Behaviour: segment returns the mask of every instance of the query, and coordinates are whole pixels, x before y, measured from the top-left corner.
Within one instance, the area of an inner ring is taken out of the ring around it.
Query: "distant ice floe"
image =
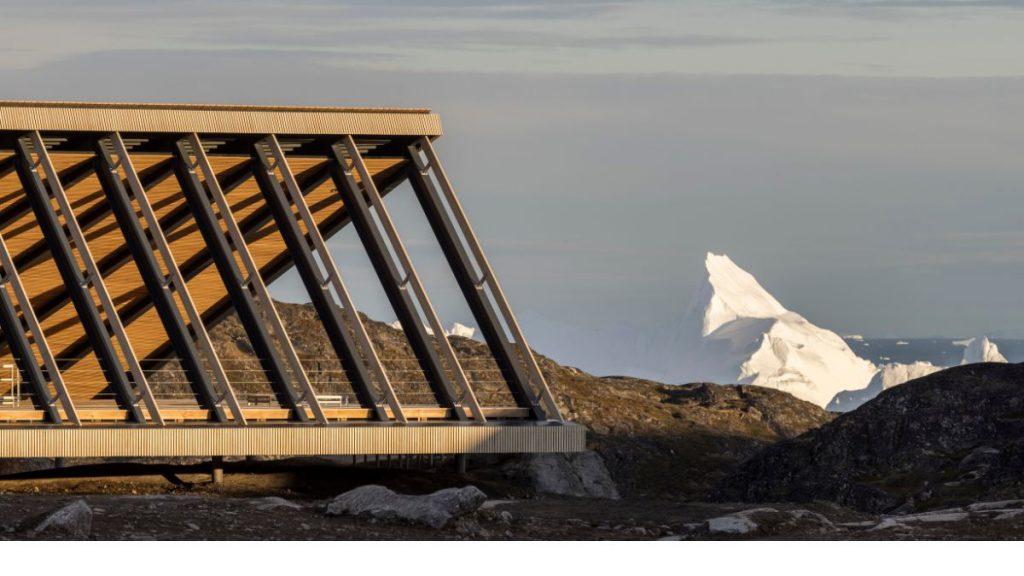
[[[455,322],[450,329],[446,330],[445,331],[446,336],[455,336],[470,339],[474,338],[476,332],[476,328],[468,326]],[[397,320],[387,325],[397,330],[402,330],[401,323]],[[426,326],[426,331],[429,335],[433,335],[434,333],[432,329]]]
[[[911,364],[891,363],[882,365],[865,388],[840,392],[831,400],[826,409],[830,411],[844,412],[853,410],[872,399],[883,391],[914,379],[922,377],[941,370],[941,366],[936,366],[928,362],[915,362]]]
[[[887,389],[941,370],[945,366],[937,366],[927,362],[915,362],[910,364],[893,363],[882,365],[866,388],[858,390],[851,390],[838,393],[827,406],[827,410],[844,412],[855,409]],[[984,362],[1006,363],[1007,359],[1000,353],[997,346],[984,336],[956,341],[952,343],[965,348],[960,365]]]

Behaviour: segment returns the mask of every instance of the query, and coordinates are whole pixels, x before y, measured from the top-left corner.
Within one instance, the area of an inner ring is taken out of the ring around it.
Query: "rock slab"
[[[49,514],[32,532],[33,536],[47,538],[53,538],[75,540],[83,540],[88,538],[92,531],[93,511],[84,500],[79,499]]]
[[[509,476],[526,478],[535,491],[544,494],[592,498],[619,499],[620,495],[600,455],[592,450],[579,453],[567,454],[533,454],[514,461],[506,467],[506,472]]]
[[[476,511],[488,497],[483,492],[474,486],[444,489],[427,495],[402,495],[380,485],[369,485],[360,487],[335,497],[327,507],[326,514],[330,516],[340,516],[344,515],[366,517],[387,520],[400,520],[428,525],[434,528],[442,528],[455,519]]]

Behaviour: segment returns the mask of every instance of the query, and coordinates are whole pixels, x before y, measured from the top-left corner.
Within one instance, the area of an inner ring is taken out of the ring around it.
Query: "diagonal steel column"
[[[202,405],[212,412],[214,420],[222,423],[228,420],[217,394],[177,306],[171,291],[172,286],[180,292],[182,286],[176,282],[174,274],[164,275],[137,216],[130,196],[122,181],[120,169],[124,169],[136,200],[141,204],[149,204],[119,133],[95,140],[97,160],[96,171],[109,204],[121,229],[149,295],[188,378]],[[151,233],[165,256],[169,252],[160,232],[151,228]],[[116,161],[104,143],[109,140],[117,155]],[[164,259],[168,270],[176,270],[175,261]]]
[[[562,420],[559,410],[506,299],[498,281],[458,200],[429,138],[422,138],[409,148],[409,179],[432,228],[443,250],[457,281],[518,404],[530,408],[533,419],[546,420],[545,408],[553,419]],[[432,170],[437,180],[437,186],[431,176]]]
[[[178,177],[200,231],[206,242],[238,315],[272,385],[297,419],[304,422],[309,420],[302,402],[307,404],[319,423],[325,424],[327,420],[285,330],[229,206],[212,167],[207,158],[198,135],[193,134],[175,144],[175,153],[178,159]],[[286,353],[291,375],[273,344],[261,316],[269,321]],[[226,238],[211,205],[211,198],[217,206],[228,232]],[[232,248],[236,251],[249,277],[244,278],[235,260]],[[296,379],[303,392],[299,395],[292,386]],[[201,170],[205,178],[205,187],[196,170]]]
[[[342,142],[331,147],[331,175],[345,204],[346,210],[354,224],[403,329],[427,377],[440,405],[453,408],[457,418],[461,420],[468,418],[460,408],[460,400],[439,358],[420,315],[422,311],[463,392],[463,399],[478,422],[485,422],[485,417],[445,335],[444,330],[401,241],[373,180],[352,137],[347,135]],[[359,173],[361,183],[355,180],[353,170]],[[347,164],[346,155],[352,162],[352,167]],[[369,210],[373,207],[377,220]]]
[[[405,423],[406,418],[344,283],[276,137],[272,135],[253,145],[254,174],[289,250],[291,258],[296,265],[333,348],[342,361],[362,405],[372,409],[377,419],[386,422],[389,418],[374,389],[370,371],[377,380],[396,419]],[[322,272],[313,253],[315,249],[326,272]],[[340,307],[331,293],[332,287],[341,301]],[[283,176],[284,187],[278,182],[277,171]],[[298,211],[298,221],[292,210],[293,203]],[[273,159],[273,166],[268,159],[268,152]],[[305,226],[307,232],[303,233],[300,222]]]
[[[169,273],[167,282],[172,285],[188,317],[192,330],[209,367],[220,388],[220,395],[223,401],[228,404],[236,424],[243,425],[247,423],[242,409],[233,390],[189,290],[185,279],[171,250],[160,222],[146,194],[146,186],[135,169],[124,142],[117,132],[110,136],[115,152],[121,160],[129,187],[139,207],[153,241],[157,248]]]
[[[147,421],[139,406],[140,400],[145,402],[151,418],[159,424],[164,424],[157,405],[128,340],[122,324],[93,258],[39,133],[35,131],[17,141],[18,169],[20,179],[31,203],[67,289],[104,370],[128,412],[131,419],[141,424]],[[138,398],[123,368],[112,341],[116,339],[140,393]],[[110,334],[93,301],[90,286],[95,290],[114,335]],[[82,273],[71,247],[72,239],[87,272]],[[51,202],[55,198],[65,219],[63,226]],[[46,177],[45,185],[38,171],[41,166]],[[31,159],[34,148],[38,161]],[[64,225],[70,233],[71,239],[66,235]]]
[[[46,412],[51,422],[61,424],[62,419],[55,399],[51,397],[47,379],[37,363],[31,344],[25,335],[24,328],[7,290],[8,284],[12,288],[32,337],[38,347],[48,374],[64,410],[66,418],[76,425],[81,424],[54,358],[34,312],[4,239],[0,235],[0,263],[3,267],[3,274],[0,278],[0,321],[12,352],[21,365],[35,393],[35,404]]]

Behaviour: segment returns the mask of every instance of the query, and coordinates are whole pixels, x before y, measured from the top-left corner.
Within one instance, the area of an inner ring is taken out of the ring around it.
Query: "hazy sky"
[[[751,272],[786,305],[826,328],[877,336],[967,335],[1024,331],[1024,1],[780,1],[503,3],[472,0],[409,2],[120,2],[0,2],[0,98],[394,105],[429,106],[441,114],[447,132],[438,148],[517,311],[583,327],[621,322],[655,330],[682,313],[708,250],[726,253]],[[469,321],[407,188],[400,188],[388,201],[446,321]],[[331,241],[358,302],[375,317],[392,318],[350,230]],[[304,299],[292,275],[274,287],[284,299]],[[529,334],[540,349],[545,334]]]

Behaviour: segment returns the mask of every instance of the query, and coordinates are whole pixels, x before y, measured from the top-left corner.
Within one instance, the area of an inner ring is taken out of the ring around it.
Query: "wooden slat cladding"
[[[442,130],[439,116],[422,109],[393,109],[318,107],[280,107],[150,104],[121,104],[0,102],[0,130],[12,131],[31,130],[65,132],[188,133],[192,132],[230,134],[327,135],[351,134],[369,136],[441,136]]]
[[[73,305],[67,299],[59,273],[44,245],[41,231],[24,199],[24,193],[16,174],[10,173],[0,177],[0,230],[16,260],[28,252],[37,251],[39,255],[22,263],[20,271],[51,347],[65,369],[65,380],[75,401],[96,401],[108,386],[97,360],[90,350]],[[122,318],[133,347],[140,358],[146,358],[166,348],[168,337],[156,312],[152,307],[137,267],[126,255],[120,262],[106,267],[104,279]],[[192,218],[187,215],[179,226],[165,230],[178,266],[194,273],[187,282],[198,309],[207,321],[222,312],[226,291],[216,270],[208,261],[203,240]],[[66,189],[75,214],[79,219],[93,255],[102,267],[124,248],[124,239],[95,175],[91,174]],[[270,276],[278,273],[283,258],[287,258],[285,243],[269,220],[262,225],[245,230],[250,249],[262,272]],[[307,198],[315,219],[327,235],[332,231],[329,223],[338,221],[345,208],[331,184],[325,183],[309,193]],[[184,197],[175,178],[170,177],[151,187],[146,193],[160,221],[186,210]],[[251,178],[226,195],[239,222],[244,222],[266,207],[255,180]],[[58,171],[92,159],[89,154],[52,152],[52,159]],[[226,173],[249,161],[248,157],[212,156],[211,161],[218,173]],[[404,161],[398,158],[375,158],[372,163],[373,175],[392,173]],[[142,171],[166,160],[169,156],[156,154],[134,154],[132,158],[138,170]],[[322,159],[299,157],[289,161],[298,174],[315,167]],[[10,363],[9,353],[5,344],[0,353],[0,361]]]
[[[585,448],[585,429],[578,424],[488,425],[449,425],[417,424],[402,426],[343,425],[310,427],[306,426],[179,426],[163,428],[143,427],[89,426],[81,428],[0,428],[0,458],[59,457],[153,457],[274,455],[291,456],[387,454],[454,454],[578,452]]]
[[[162,407],[161,414],[168,423],[195,423],[209,422],[209,412],[203,409],[189,408]],[[113,422],[121,423],[129,421],[127,410],[112,408],[86,408],[78,411],[80,418],[86,423]],[[289,410],[284,408],[246,408],[242,411],[248,423],[280,423],[288,421],[290,417]],[[407,410],[408,420],[412,422],[422,422],[451,420],[452,409],[437,407],[414,407]],[[42,410],[28,409],[8,408],[0,411],[0,423],[19,422],[28,423],[45,421],[45,414]],[[324,412],[331,421],[369,421],[373,416],[369,408],[325,408]],[[507,420],[525,420],[530,416],[526,408],[509,407],[490,407],[482,409],[486,417]],[[394,414],[389,408],[387,414],[389,418],[394,419]],[[469,418],[473,418],[471,414],[465,409],[460,409]],[[62,410],[61,417],[67,417]]]

